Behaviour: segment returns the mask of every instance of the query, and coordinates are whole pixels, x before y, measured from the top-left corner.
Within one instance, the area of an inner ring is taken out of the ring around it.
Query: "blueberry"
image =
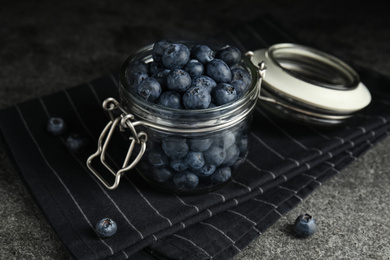
[[[217,84],[213,79],[207,76],[203,75],[196,77],[192,79],[192,81],[191,86],[194,87],[200,87],[198,86],[206,87],[209,92],[211,93],[212,90]]]
[[[212,95],[214,102],[217,106],[221,105],[234,101],[238,98],[238,94],[236,90],[232,85],[225,83],[220,83],[213,89],[212,94]]]
[[[117,231],[117,226],[116,222],[109,218],[105,218],[96,223],[95,229],[98,235],[103,238],[110,237],[116,233]]]
[[[144,62],[145,61],[140,60],[136,60],[132,62],[131,63],[128,68],[127,71],[128,74],[132,73],[136,73],[139,72],[147,74],[149,70],[149,65]]]
[[[149,77],[147,73],[141,72],[134,72],[127,74],[127,81],[130,87],[135,86],[139,86],[137,85],[145,79]]]
[[[227,46],[223,48],[216,53],[216,58],[223,60],[228,66],[232,66],[238,63],[241,59],[241,53],[239,49],[233,46]]]
[[[77,133],[75,133],[70,135],[69,135],[66,140],[66,144],[68,148],[71,152],[78,153],[82,152],[86,146],[88,142],[88,139],[84,136]]]
[[[227,181],[231,176],[231,169],[228,167],[220,167],[222,168],[218,168],[211,176],[211,178],[212,182],[217,183],[223,183]]]
[[[236,141],[236,139],[234,133],[230,131],[226,131],[220,138],[216,143],[217,144],[221,147],[225,149],[226,149],[233,145]]]
[[[198,86],[200,87],[191,87],[184,93],[183,98],[183,104],[186,109],[201,109],[208,108],[211,102],[211,96],[207,89],[204,87]]]
[[[197,175],[196,175],[190,171],[185,171],[184,173],[178,174],[173,177],[173,181],[176,187],[183,190],[186,189],[193,189],[197,187],[199,183],[199,179]]]
[[[162,56],[162,62],[164,66],[170,69],[177,69],[183,67],[189,60],[190,53],[189,49],[185,45],[178,43],[174,44],[170,44],[165,50]]]
[[[223,61],[219,59],[215,59],[206,64],[206,74],[212,78],[218,83],[225,83],[230,82],[232,78],[232,74],[230,69],[227,64]]]
[[[66,125],[65,120],[59,117],[50,117],[48,121],[46,127],[46,131],[50,134],[54,136],[58,136],[65,133],[66,129]]]
[[[140,97],[146,100],[153,102],[158,98],[162,91],[162,90],[161,86],[157,80],[151,77],[149,77],[140,82],[137,87],[137,92]]]
[[[249,73],[245,70],[241,68],[235,68],[231,70],[232,74],[232,80],[230,84],[234,86],[237,91],[239,96],[242,96],[249,88],[251,84],[251,78]]]
[[[207,164],[205,165],[199,169],[194,170],[194,173],[198,175],[200,177],[205,177],[209,176],[215,172],[216,168],[216,166],[214,165],[209,165]]]
[[[174,170],[178,172],[181,172],[187,169],[188,167],[187,163],[185,159],[175,159],[170,161],[170,167]]]
[[[166,168],[154,168],[152,172],[153,172],[153,176],[152,174],[153,179],[159,182],[163,182],[168,180],[173,176],[172,171]]]
[[[164,139],[162,142],[162,146],[163,150],[168,157],[172,159],[178,159],[183,158],[187,155],[189,151],[189,147],[186,140],[184,139]]]
[[[158,62],[153,62],[149,63],[149,75],[152,75],[162,70],[166,69],[162,63]]]
[[[166,91],[161,94],[157,102],[157,104],[167,107],[177,109],[181,109],[182,107],[181,100],[181,96],[179,93],[172,91]]]
[[[238,145],[240,152],[240,154],[245,154],[247,153],[249,148],[248,138],[245,134],[245,136],[242,136],[240,140],[237,145]]]
[[[152,150],[151,148],[147,155],[147,160],[148,158],[149,163],[155,167],[161,167],[165,166],[169,164],[169,161],[167,156],[162,149],[158,149],[154,148]]]
[[[191,78],[189,74],[185,71],[182,69],[176,69],[172,70],[167,74],[166,81],[168,89],[179,92],[185,92],[191,85]]]
[[[213,50],[211,50],[208,46],[204,45],[196,45],[192,47],[191,52],[191,57],[192,57],[202,63],[205,64],[209,62],[214,59],[215,54]]]
[[[314,219],[311,215],[307,214],[302,214],[304,215],[301,215],[295,220],[294,225],[294,230],[297,235],[304,238],[308,237],[315,233],[317,229],[317,227],[316,223]]]
[[[171,71],[168,69],[165,69],[158,71],[151,76],[156,79],[159,83],[162,88],[164,88],[166,85],[166,78],[168,74]]]
[[[161,61],[162,59],[163,54],[165,50],[171,43],[170,41],[165,40],[161,40],[157,42],[156,42],[153,47],[152,54],[153,60],[157,62]]]
[[[226,150],[226,155],[225,159],[223,163],[223,165],[228,166],[233,166],[235,163],[240,153],[240,151],[237,145],[232,145],[227,149]]]
[[[196,138],[198,139],[190,139],[189,142],[190,149],[193,151],[200,152],[207,151],[205,150],[209,149],[213,142],[212,139],[200,139]]]
[[[192,79],[193,78],[202,75],[204,72],[204,65],[200,62],[198,60],[192,59],[185,65],[184,70],[188,72]]]
[[[208,150],[203,153],[204,154],[205,162],[209,165],[213,165],[217,166],[221,165],[224,161],[226,157],[226,153],[224,149],[217,145],[212,145]]]
[[[203,156],[202,152],[198,152],[190,151],[185,158],[185,160],[188,166],[192,169],[199,169],[204,166],[205,162],[204,156]]]

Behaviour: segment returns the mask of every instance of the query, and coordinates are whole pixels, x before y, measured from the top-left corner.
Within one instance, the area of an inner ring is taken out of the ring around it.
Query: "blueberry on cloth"
[[[216,53],[216,58],[223,60],[228,66],[232,66],[238,63],[241,59],[241,53],[239,49],[233,46],[227,46],[223,48]]]
[[[211,178],[212,182],[217,183],[222,183],[227,181],[231,176],[231,169],[228,167],[220,167],[222,168],[218,168],[211,176]]]
[[[196,45],[192,47],[191,52],[191,57],[195,59],[204,64],[208,63],[209,62],[214,59],[215,55],[214,51],[210,49],[211,48],[206,45]]]
[[[206,87],[209,92],[211,93],[212,90],[217,84],[213,79],[207,76],[203,75],[196,77],[192,79],[192,81],[191,86],[194,87],[200,87],[198,86]]]
[[[171,43],[170,41],[165,40],[161,40],[159,41],[158,41],[154,44],[152,52],[152,56],[154,61],[158,62],[162,60],[162,57],[165,50]]]
[[[163,182],[170,179],[173,175],[171,171],[172,170],[170,170],[166,168],[155,168],[151,171],[153,172],[152,178],[153,176],[153,179],[159,182]]]
[[[181,109],[182,107],[181,96],[179,93],[172,91],[166,91],[161,94],[157,102],[158,104],[163,106],[177,109]]]
[[[223,163],[226,157],[226,152],[224,149],[217,145],[212,145],[208,150],[203,153],[204,155],[205,160],[206,164],[211,165],[219,166],[220,165]]]
[[[82,152],[86,146],[88,142],[88,139],[85,137],[77,133],[76,133],[69,135],[66,139],[66,145],[71,152],[78,153]]]
[[[192,78],[202,75],[204,72],[204,65],[200,62],[198,60],[192,59],[185,65],[184,70],[188,72],[188,73],[191,77]]]
[[[46,127],[46,131],[50,134],[54,136],[58,136],[62,134],[66,131],[66,125],[65,120],[59,117],[51,117],[50,119],[49,117]]]
[[[190,76],[185,70],[181,69],[174,69],[169,72],[166,77],[166,83],[169,90],[180,92],[185,92],[191,85],[191,81],[192,81]]]
[[[140,82],[137,87],[137,92],[140,97],[148,101],[154,102],[160,95],[162,91],[161,86],[157,80],[151,77],[149,77]]]
[[[197,175],[196,175],[190,171],[186,171],[183,173],[178,174],[173,177],[173,181],[176,187],[180,189],[193,189],[197,187],[199,183],[199,179]]]
[[[206,74],[212,78],[218,83],[226,83],[230,82],[232,78],[232,74],[230,69],[228,65],[222,60],[218,59],[213,59],[213,60],[206,64]]]
[[[187,155],[185,159],[186,162],[188,166],[192,169],[199,169],[204,166],[205,162],[204,156],[203,156],[202,152],[198,152],[190,151]]]
[[[165,50],[162,56],[162,62],[164,66],[170,69],[177,69],[182,67],[187,64],[189,60],[190,54],[188,47],[184,45],[179,43],[174,43],[176,44],[170,44]]]
[[[95,229],[98,235],[103,238],[110,237],[115,234],[117,230],[117,226],[116,222],[109,218],[104,218],[98,222],[97,223],[95,227]]]
[[[213,99],[215,104],[217,105],[221,105],[234,101],[238,98],[238,95],[236,89],[231,85],[227,83],[220,83],[213,89],[212,94]]]
[[[162,146],[163,150],[167,156],[171,159],[178,159],[183,158],[187,155],[189,151],[189,147],[187,143],[186,139],[164,139],[162,142]]]
[[[310,236],[316,232],[317,228],[316,222],[312,216],[308,214],[302,214],[295,220],[294,225],[294,232],[299,236],[305,238]]]
[[[183,98],[183,104],[186,109],[201,109],[208,108],[211,102],[211,96],[209,92],[205,87],[199,86],[200,87],[194,86],[196,87],[191,87],[184,93]]]

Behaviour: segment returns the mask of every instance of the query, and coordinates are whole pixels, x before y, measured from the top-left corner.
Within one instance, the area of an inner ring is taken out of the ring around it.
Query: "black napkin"
[[[373,102],[368,108],[357,115],[355,120],[345,126],[333,129],[322,129],[294,124],[278,119],[259,108],[255,108],[251,142],[251,152],[238,177],[220,190],[196,196],[181,196],[157,192],[147,185],[135,171],[126,173],[118,188],[112,191],[106,189],[87,169],[85,162],[88,156],[96,150],[98,137],[109,118],[100,106],[106,97],[117,97],[116,76],[109,75],[88,83],[57,93],[26,102],[0,111],[0,127],[2,138],[24,181],[55,231],[71,254],[77,259],[228,259],[235,255],[312,192],[388,134],[390,126],[389,92],[386,88],[390,80],[367,70],[359,70],[362,79],[373,94]],[[270,19],[264,17],[228,32],[226,36],[240,48],[252,50],[265,47],[278,42],[294,42],[296,40]],[[118,231],[114,236],[104,239],[98,237],[94,231],[95,223],[106,216],[117,221]],[[68,122],[68,131],[63,137],[52,137],[45,132],[46,121],[52,116],[60,116]],[[65,145],[65,136],[76,132],[89,138],[89,144],[86,150],[76,154],[69,151]],[[112,147],[109,151],[109,155],[119,166],[129,145],[121,138],[112,139]]]

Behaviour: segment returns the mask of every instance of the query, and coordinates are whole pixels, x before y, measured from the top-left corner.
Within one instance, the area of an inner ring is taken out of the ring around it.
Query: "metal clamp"
[[[134,120],[134,116],[126,113],[120,105],[118,101],[113,98],[108,98],[103,103],[103,109],[109,112],[109,115],[111,119],[102,131],[98,140],[98,147],[95,153],[88,157],[87,162],[87,166],[92,173],[97,177],[99,181],[109,189],[114,189],[118,187],[120,179],[124,172],[131,170],[141,159],[146,149],[147,134],[143,131],[137,132],[131,120]],[[126,128],[130,129],[131,135],[129,138],[130,142],[130,145],[121,168],[117,171],[106,162],[106,151],[113,134],[117,126],[122,133]],[[115,180],[112,185],[107,182],[92,165],[92,160],[97,157],[100,157],[100,161],[105,168],[115,176]],[[140,149],[134,160],[130,163],[131,156],[134,150],[136,144],[140,145]],[[121,115],[117,117],[114,117],[113,111],[120,108]]]

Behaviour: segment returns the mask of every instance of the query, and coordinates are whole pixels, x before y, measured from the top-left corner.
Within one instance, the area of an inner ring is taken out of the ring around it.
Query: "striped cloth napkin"
[[[55,231],[73,257],[79,259],[230,259],[312,192],[387,135],[390,130],[390,94],[386,86],[390,85],[390,80],[367,70],[359,70],[360,76],[373,94],[373,102],[367,109],[356,115],[356,120],[345,126],[332,129],[322,129],[290,123],[268,114],[259,107],[255,109],[251,136],[251,152],[238,177],[226,186],[216,191],[201,195],[183,196],[161,193],[154,190],[135,172],[128,172],[116,190],[108,190],[86,169],[86,158],[96,150],[98,136],[109,118],[101,107],[102,101],[108,97],[117,97],[117,81],[115,76],[108,75],[91,82],[53,94],[19,104],[0,111],[0,127],[2,140],[24,181]],[[244,50],[255,50],[280,42],[295,42],[297,41],[269,18],[263,17],[228,32],[226,36]],[[89,145],[84,152],[77,154],[71,153],[65,146],[65,137],[52,137],[43,130],[50,116],[60,116],[68,122],[68,133],[79,133],[89,138]],[[104,239],[98,237],[94,231],[95,223],[107,216],[118,222],[118,231],[114,236]],[[128,145],[123,140],[113,138],[109,156],[116,159],[119,166]]]

